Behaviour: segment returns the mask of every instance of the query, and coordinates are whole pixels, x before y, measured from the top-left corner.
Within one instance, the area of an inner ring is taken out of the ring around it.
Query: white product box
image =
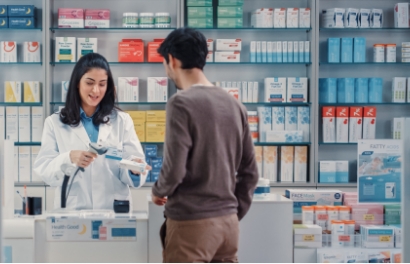
[[[272,109],[269,107],[259,107],[257,108],[259,120],[259,141],[262,142],[266,142],[266,132],[272,130]]]
[[[403,235],[402,231],[402,227],[400,226],[391,226],[394,228],[395,240],[395,248],[402,248]]]
[[[32,142],[41,142],[43,130],[44,117],[43,116],[43,108],[41,107],[32,107],[31,110],[31,115],[32,135]]]
[[[311,9],[309,8],[300,8],[299,11],[299,28],[310,28],[311,26]]]
[[[240,51],[216,51],[215,54],[215,62],[226,62],[239,63],[240,61]]]
[[[61,84],[61,100],[62,102],[66,102],[66,99],[68,91],[69,85],[69,81],[62,81]]]
[[[227,87],[226,82],[227,81],[222,81],[221,84],[222,89],[223,88]]]
[[[335,161],[336,165],[336,182],[339,183],[348,183],[349,181],[349,161]]]
[[[248,82],[247,89],[248,87],[247,101],[249,102],[253,102],[253,101],[254,83],[252,82]]]
[[[359,10],[355,8],[348,8],[346,9],[344,25],[347,28],[357,28],[358,26],[358,20]]]
[[[77,38],[77,60],[78,60],[83,56],[89,53],[97,53],[98,47],[98,39],[96,38]]]
[[[307,182],[307,167],[308,147],[306,146],[295,146],[294,168],[294,182]]]
[[[259,87],[259,83],[257,82],[253,82],[253,87],[252,100],[253,98],[252,102],[254,103],[258,103]]]
[[[19,161],[19,157],[18,155],[19,151],[19,147],[17,146],[15,146],[14,149],[14,178],[15,182],[18,182],[19,180],[19,164],[18,166]]]
[[[1,47],[0,52],[0,62],[17,62],[17,43],[14,41],[1,41],[0,44]]]
[[[18,116],[19,132],[18,141],[21,142],[30,142],[31,140],[31,132],[30,111],[30,107],[29,107],[24,106],[18,107]]]
[[[322,110],[322,130],[323,128],[322,134],[323,142],[327,143],[336,142],[335,132],[336,132],[335,111],[335,107],[323,107]]]
[[[349,107],[337,107],[336,110],[336,142],[341,143],[348,143],[349,141]]]
[[[268,63],[272,63],[273,61],[273,42],[269,42],[268,40],[267,45],[267,50],[266,48],[267,57],[267,61]]]
[[[285,107],[272,107],[272,130],[275,131],[284,131],[285,129]]]
[[[223,88],[225,92],[226,91],[229,94],[233,96],[235,99],[239,100],[239,94],[240,92],[238,88],[234,87],[228,87],[230,88],[226,87],[228,88]]]
[[[261,41],[257,41],[256,44],[256,62],[261,63],[262,61],[262,46]]]
[[[251,62],[255,63],[256,61],[257,54],[256,53],[256,41],[251,41],[250,46],[250,62]]]
[[[299,103],[303,102],[307,102],[307,85],[308,79],[304,77],[298,78],[300,77],[291,77],[287,79],[287,102],[299,102]]]
[[[256,146],[254,147],[255,153],[255,157],[257,164],[258,174],[260,178],[263,178],[263,147],[261,146]]]
[[[287,130],[279,131],[272,130],[266,132],[266,142],[270,142],[275,143],[277,142],[282,143],[299,143],[303,142],[303,132],[301,131],[296,131],[298,130],[292,131]]]
[[[293,226],[294,234],[294,247],[299,248],[321,248],[322,246],[322,227],[321,227],[317,225],[295,225]]]
[[[248,101],[248,82],[244,81],[242,83],[242,88],[241,93],[242,91],[241,99],[242,97],[242,102],[243,102],[247,103]]]
[[[118,91],[119,95],[118,98],[120,102],[139,102],[139,78],[137,77],[118,77]],[[158,99],[159,101],[159,98],[155,98]]]
[[[349,117],[349,141],[350,143],[354,143],[358,141],[358,140],[362,138],[362,132],[363,112],[363,108],[361,107],[350,107],[349,112],[350,112]]]
[[[238,88],[239,94],[239,101],[243,102],[242,101],[242,82],[238,81],[237,83],[236,81],[236,87],[234,84],[233,88],[234,87]],[[255,112],[256,114],[254,115],[257,115],[257,112]]]
[[[23,83],[18,81],[6,81],[4,85],[5,85],[4,96],[4,102],[11,103],[21,103],[22,101],[22,92],[23,86],[22,88]]]
[[[286,18],[287,24],[287,28],[298,28],[299,26],[299,9],[297,8],[288,8],[287,11],[287,20]]]
[[[274,17],[273,15],[274,23],[274,28],[285,28],[286,26],[286,8],[275,8],[274,11]]]
[[[22,182],[30,182],[31,180],[31,159],[30,146],[20,146],[18,151],[18,165],[19,169],[18,171],[19,177],[19,181]]]
[[[214,56],[213,51],[208,51],[208,54],[206,58],[206,62],[214,62]]]
[[[360,229],[362,238],[363,248],[394,248],[394,227],[385,226],[367,225],[361,225]]]
[[[407,102],[410,102],[410,77],[408,78],[407,79]]]
[[[33,168],[34,168],[34,163],[38,155],[40,150],[40,146],[31,146],[31,168]],[[31,181],[34,182],[39,182],[43,181],[42,178],[37,175],[38,174],[33,173],[32,169],[31,170]]]
[[[39,42],[24,42],[23,45],[23,61],[26,62],[41,62],[40,47],[41,46]]]
[[[5,108],[4,106],[0,106],[0,140],[5,139]]]
[[[404,126],[405,118],[401,117],[402,118],[395,118],[393,119],[392,134],[392,138],[395,139],[403,139],[404,133]]]
[[[208,51],[214,51],[214,40],[212,39],[207,39],[207,45]]]
[[[37,103],[41,102],[41,87],[40,82],[36,81],[30,81],[28,82],[24,82],[23,96],[24,100],[22,100],[26,103]]]
[[[345,9],[343,8],[333,8],[331,9],[323,10],[322,15],[323,26],[326,28],[344,28],[344,21]]]
[[[85,28],[109,28],[110,26],[110,10],[106,9],[86,9],[85,12],[85,19],[84,24]]]
[[[147,86],[148,102],[166,102],[168,99],[168,78],[166,77],[148,77],[147,80]]]
[[[276,48],[277,54],[276,52],[277,56],[275,57],[277,57],[277,61],[278,63],[282,63],[283,61],[282,45],[282,43],[283,42],[280,41],[276,42],[277,50]]]
[[[322,183],[336,183],[336,162],[334,161],[320,161],[319,164],[319,182]]]
[[[262,59],[261,61],[262,63],[266,63],[267,61],[267,43],[266,41],[262,41],[261,44],[261,55]]]
[[[76,62],[76,38],[74,37],[56,37],[55,44],[55,62]]]
[[[19,130],[18,121],[18,107],[6,107],[6,139],[15,140],[13,141],[18,141],[18,134]]]
[[[302,131],[303,133],[303,141],[306,142],[310,142],[310,107],[297,107],[298,114],[297,115],[297,130]]]
[[[305,42],[303,41],[299,41],[299,63],[304,62],[305,62],[305,58],[304,54],[305,48],[304,50],[305,44]],[[306,62],[308,62],[307,60]]]
[[[294,131],[298,130],[297,109],[297,107],[286,107],[285,110],[285,130],[288,131]]]
[[[344,263],[345,259],[345,257],[344,253],[339,250],[334,250],[330,251],[322,251],[319,253],[318,251],[317,258],[318,263]]]
[[[371,9],[370,18],[370,27],[373,28],[381,28],[383,24],[383,10],[381,9]]]
[[[280,174],[281,178],[281,182],[293,182],[293,178],[294,158],[294,146],[282,146],[281,149],[281,172]]]
[[[287,198],[294,201],[294,212],[298,212],[295,209],[299,208],[301,211],[301,204],[304,202],[310,202],[314,205],[342,205],[342,193],[340,190],[336,190],[330,189],[331,190],[309,189],[287,189],[285,192]]]
[[[363,139],[375,139],[376,137],[376,107],[364,107],[363,120]]]
[[[278,147],[276,146],[263,146],[263,178],[268,179],[271,181],[276,182],[278,181],[278,173],[277,175],[278,169]]]
[[[408,28],[409,26],[409,3],[398,3],[395,5],[394,12],[394,19],[395,27],[398,28]]]
[[[360,10],[359,8],[358,26],[360,28],[369,28],[370,26],[370,14],[371,10],[369,9],[365,9],[361,8]]]
[[[216,50],[219,51],[241,51],[242,45],[242,40],[240,39],[217,39],[216,42]]]
[[[273,8],[259,8],[252,12],[251,17],[251,27],[260,28],[273,28]]]
[[[234,87],[232,85],[232,82],[228,81],[226,87],[227,85],[227,89],[228,88]]]
[[[298,63],[299,61],[300,54],[299,53],[299,43],[298,41],[294,41],[293,44],[293,49],[294,57],[293,61],[294,63]],[[303,54],[303,51],[302,52]]]
[[[287,46],[288,48],[287,41],[283,41],[282,44],[282,61],[283,63],[287,63],[288,61],[288,53]]]
[[[73,8],[59,8],[58,11],[58,27],[65,28],[84,28],[84,11],[83,9]]]
[[[304,62],[310,62],[310,41],[305,41],[304,44]]]
[[[406,78],[404,77],[394,77],[392,83],[392,102],[399,103],[405,103],[406,101]]]

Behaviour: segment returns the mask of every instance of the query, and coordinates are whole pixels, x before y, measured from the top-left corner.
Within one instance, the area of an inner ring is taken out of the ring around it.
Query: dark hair
[[[101,55],[97,53],[90,53],[81,57],[74,67],[69,83],[65,106],[60,113],[60,119],[62,123],[72,126],[77,126],[80,122],[80,114],[81,100],[79,90],[79,83],[84,74],[85,74],[92,69],[96,68],[105,70],[108,76],[107,85],[107,89],[105,94],[99,105],[99,108],[93,116],[93,124],[98,125],[106,123],[111,119],[107,116],[111,114],[113,109],[118,109],[115,105],[116,96],[115,91],[115,85],[109,65],[106,59]]]
[[[169,54],[181,61],[182,65],[182,69],[189,69],[198,68],[202,70],[206,63],[206,59],[208,52],[207,43],[206,39],[203,34],[196,30],[191,28],[179,28],[170,33],[158,49],[158,53],[163,56],[168,64],[169,62]]]

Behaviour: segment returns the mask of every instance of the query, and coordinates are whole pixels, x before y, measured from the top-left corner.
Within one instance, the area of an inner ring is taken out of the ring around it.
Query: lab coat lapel
[[[81,121],[77,127],[71,127],[73,132],[74,132],[88,148],[90,141],[90,140],[84,127]]]
[[[99,143],[104,142],[105,142],[112,129],[111,121],[107,122],[109,123],[104,124],[100,124],[99,128],[99,132],[98,141]]]

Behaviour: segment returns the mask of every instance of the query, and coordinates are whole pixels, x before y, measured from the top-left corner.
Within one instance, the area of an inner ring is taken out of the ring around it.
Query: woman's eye
[[[93,85],[93,83],[87,83],[87,85]]]

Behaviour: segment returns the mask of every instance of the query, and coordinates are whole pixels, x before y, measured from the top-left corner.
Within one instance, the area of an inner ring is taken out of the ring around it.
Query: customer
[[[167,74],[181,92],[173,96],[167,103],[166,135],[164,153],[164,162],[161,173],[152,190],[152,201],[158,205],[165,205],[166,221],[161,229],[161,236],[164,248],[163,254],[164,262],[237,262],[239,227],[238,221],[242,219],[250,208],[253,194],[258,178],[254,149],[248,126],[246,108],[232,96],[219,87],[215,87],[206,77],[203,72],[208,52],[206,39],[200,32],[187,28],[181,28],[174,31],[167,37],[158,50],[164,58],[164,64]]]

